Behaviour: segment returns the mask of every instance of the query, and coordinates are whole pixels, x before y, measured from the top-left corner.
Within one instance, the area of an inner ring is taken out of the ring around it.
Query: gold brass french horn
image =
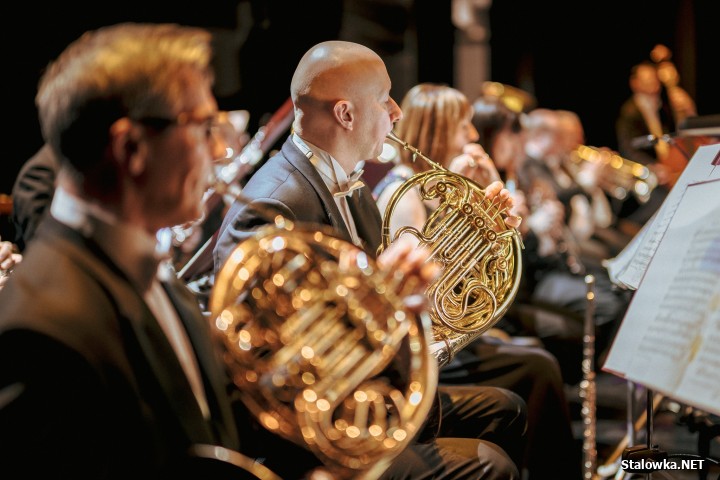
[[[431,257],[442,266],[442,275],[428,287],[427,292],[430,301],[433,336],[431,350],[441,366],[449,362],[457,352],[493,326],[509,308],[517,293],[520,281],[522,244],[518,230],[506,225],[502,216],[504,212],[497,204],[486,199],[484,189],[467,178],[449,171],[423,154],[391,132],[388,137],[413,155],[413,161],[418,156],[431,165],[432,169],[413,175],[394,192],[383,215],[381,252],[402,235],[412,235],[430,250]],[[399,199],[416,187],[424,200],[440,199],[440,206],[432,212],[421,230],[407,226],[399,229],[391,239],[390,232],[390,221]]]
[[[353,245],[321,231],[296,228],[292,223],[277,216],[275,225],[264,228],[237,246],[217,276],[210,302],[213,322],[225,345],[226,360],[245,405],[265,428],[310,450],[319,457],[337,478],[376,478],[412,440],[421,428],[431,407],[437,387],[437,368],[429,352],[430,322],[405,310],[402,299],[407,282],[382,273],[376,269],[373,260]]]

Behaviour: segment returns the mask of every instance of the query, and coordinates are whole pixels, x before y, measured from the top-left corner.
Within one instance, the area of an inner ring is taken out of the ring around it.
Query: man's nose
[[[390,116],[391,121],[394,123],[402,119],[403,115],[402,111],[399,106],[395,101],[395,100],[391,98],[391,105],[389,114]]]

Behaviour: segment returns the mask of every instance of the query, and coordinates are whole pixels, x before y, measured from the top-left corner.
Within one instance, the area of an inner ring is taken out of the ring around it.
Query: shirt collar
[[[349,176],[345,172],[339,163],[327,152],[313,144],[302,139],[297,134],[293,134],[293,141],[318,171],[331,192],[335,196],[340,196],[351,195],[353,191],[365,185],[360,179],[363,172],[364,162],[360,162]]]
[[[662,102],[659,96],[655,96],[641,93],[635,93],[633,97],[640,110],[649,111],[654,113],[662,107]]]
[[[87,201],[72,195],[60,186],[55,191],[51,206],[51,215],[60,222],[77,231],[85,237],[93,240],[128,277],[132,281],[140,287],[142,292],[149,288],[158,271],[161,258],[156,250],[157,242],[155,237],[137,227],[122,221],[115,215],[105,209],[99,204]]]

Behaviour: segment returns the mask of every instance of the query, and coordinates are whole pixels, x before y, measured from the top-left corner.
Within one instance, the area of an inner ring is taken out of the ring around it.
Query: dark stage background
[[[298,59],[310,46],[322,40],[344,38],[366,44],[386,59],[394,84],[392,95],[399,101],[409,87],[418,82],[430,81],[455,85],[454,45],[459,35],[451,20],[450,0],[316,0],[288,1],[258,0],[207,0],[190,4],[131,0],[123,2],[95,2],[91,7],[74,2],[26,2],[4,20],[6,101],[5,116],[5,157],[0,175],[0,192],[9,194],[20,166],[42,145],[33,98],[42,68],[84,30],[122,21],[166,21],[207,27],[214,33],[217,45],[217,96],[222,109],[247,109],[251,113],[249,130],[251,134],[288,98],[290,78]],[[720,97],[717,74],[720,43],[717,0],[627,0],[583,1],[493,0],[489,10],[490,79],[523,88],[534,94],[540,107],[571,109],[579,114],[584,123],[588,144],[615,148],[614,121],[621,104],[629,95],[628,78],[631,65],[648,58],[651,48],[659,42],[669,46],[681,76],[681,84],[695,98],[700,115],[720,113]],[[0,235],[6,238],[12,234],[6,217],[0,222]]]

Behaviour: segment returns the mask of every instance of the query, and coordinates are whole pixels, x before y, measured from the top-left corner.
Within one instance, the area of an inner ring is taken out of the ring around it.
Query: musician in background
[[[632,67],[629,79],[629,84],[632,95],[622,104],[616,123],[616,133],[618,144],[618,150],[621,156],[645,165],[652,165],[659,161],[663,155],[667,155],[669,147],[666,142],[657,142],[653,148],[652,144],[637,146],[635,140],[643,136],[652,135],[659,140],[664,134],[675,132],[675,124],[671,107],[668,102],[663,101],[662,86],[655,64],[645,61]]]
[[[677,85],[664,89],[656,64],[648,61],[644,61],[632,67],[629,79],[629,84],[632,94],[622,105],[615,126],[619,154],[628,159],[648,166],[657,175],[659,186],[653,191],[649,200],[644,204],[639,204],[634,198],[629,198],[620,205],[615,206],[617,216],[628,223],[622,224],[628,233],[634,233],[645,224],[660,206],[668,194],[670,185],[679,175],[684,165],[677,166],[677,158],[680,153],[673,145],[676,128],[676,119],[682,119],[696,114],[694,102],[687,92]],[[670,135],[670,141],[665,139],[665,135]],[[649,140],[643,142],[643,136]],[[683,158],[682,164],[688,160]]]
[[[38,225],[46,213],[55,191],[55,181],[59,165],[58,159],[48,144],[46,144],[25,162],[18,175],[13,186],[12,195],[13,202],[12,219],[15,231],[15,242],[20,250],[24,251],[28,243],[33,236]]]
[[[333,41],[315,45],[300,60],[291,81],[291,94],[295,110],[294,132],[285,142],[280,152],[268,160],[248,181],[243,192],[249,203],[237,202],[230,209],[219,235],[214,253],[217,273],[239,242],[253,234],[256,227],[273,222],[268,210],[279,213],[292,221],[332,227],[337,236],[361,247],[371,256],[375,256],[381,238],[381,218],[370,191],[359,179],[359,168],[364,160],[377,157],[394,123],[402,118],[402,112],[390,95],[391,82],[383,62],[375,52],[356,43]],[[522,460],[525,405],[521,398],[510,391],[488,387],[461,386],[439,388],[442,405],[442,418],[439,436],[428,443],[413,443],[410,448],[418,456],[414,462],[394,462],[385,478],[519,478],[517,465]],[[414,263],[422,264],[427,258],[427,251],[414,249],[409,243],[397,242],[378,256],[378,264],[383,268],[408,273]],[[493,195],[506,200],[508,193],[498,181],[490,190]]]
[[[519,187],[524,191],[558,200],[562,203],[565,213],[564,219],[567,229],[558,231],[565,234],[566,240],[571,241],[579,262],[600,265],[603,259],[610,257],[610,248],[593,237],[597,232],[608,227],[613,221],[611,207],[604,192],[598,186],[601,163],[586,162],[577,168],[571,163],[572,152],[584,143],[584,131],[579,118],[574,112],[553,110],[545,108],[535,108],[524,117],[524,126],[527,132],[525,147],[526,155],[518,173]]]
[[[453,360],[440,370],[440,382],[453,385],[472,384],[506,388],[520,395],[528,406],[527,446],[523,462],[530,479],[548,478],[573,479],[580,477],[580,452],[573,438],[563,380],[557,360],[543,348],[514,345],[483,334],[471,345],[457,353]],[[449,86],[427,83],[414,86],[405,96],[401,104],[403,118],[396,124],[395,134],[444,167],[474,180],[483,187],[499,179],[499,174],[492,161],[480,144],[475,143],[480,137],[472,122],[473,107],[463,93]],[[403,150],[396,158],[396,164],[373,190],[381,212],[385,212],[390,199],[400,186],[413,175],[433,168],[419,157],[413,161],[411,153]],[[418,187],[404,195],[396,205],[390,223],[391,239],[399,228],[411,227],[421,232],[428,216],[438,206],[422,198]],[[566,460],[561,465],[554,459],[558,451],[562,451]]]
[[[600,356],[607,349],[627,307],[628,298],[611,285],[606,271],[583,263],[571,246],[574,239],[567,237],[569,228],[565,220],[565,208],[553,190],[542,183],[519,181],[521,171],[526,160],[525,147],[527,132],[521,122],[518,114],[512,111],[496,98],[480,96],[473,102],[474,110],[473,123],[480,134],[480,141],[490,154],[505,181],[514,178],[527,201],[529,215],[523,223],[528,226],[523,231],[523,276],[516,302],[552,310],[563,315],[535,315],[533,333],[540,337],[544,345],[558,360],[566,382],[573,385],[581,380],[582,345],[583,329],[582,321],[587,303],[584,276],[588,272],[596,275],[596,294],[595,315],[597,351]]]
[[[631,237],[620,232],[616,227],[617,220],[615,216],[607,193],[600,187],[602,172],[600,163],[584,162],[578,167],[574,162],[577,149],[585,144],[585,136],[583,124],[578,114],[572,111],[559,109],[554,111],[558,118],[558,161],[570,175],[574,182],[581,186],[588,198],[590,210],[589,215],[592,220],[592,236],[585,242],[580,242],[585,263],[606,259],[617,255],[627,244]],[[598,150],[616,153],[605,147],[599,147]],[[570,223],[571,230],[575,230]]]
[[[562,203],[565,213],[565,222],[570,226],[571,232],[578,241],[590,238],[594,229],[594,221],[591,214],[589,197],[584,190],[567,171],[562,163],[564,152],[561,137],[559,116],[552,110],[544,108],[535,108],[524,117],[524,126],[526,130],[525,152],[526,156],[518,172],[518,184],[521,190],[527,192],[534,192],[541,196],[556,199]]]
[[[13,243],[6,241],[0,241],[0,290],[1,290],[15,267],[22,261],[22,255]]]
[[[590,198],[591,214],[596,230],[610,227],[614,220],[610,204],[606,195],[599,186],[599,165],[594,164],[582,165],[576,172],[569,174],[572,180],[582,187],[585,192]],[[557,162],[565,172],[569,171],[568,167],[571,162],[571,157],[578,147],[585,144],[585,134],[583,124],[577,113],[567,110],[555,110],[558,120],[558,140]]]
[[[453,88],[441,85],[426,83],[414,86],[404,97],[402,107],[405,116],[397,125],[394,131],[396,135],[445,168],[470,178],[483,187],[501,179],[492,161],[481,145],[477,143],[478,133],[472,123],[472,108],[464,94]],[[401,150],[395,158],[395,165],[374,188],[373,195],[377,200],[379,211],[384,212],[392,196],[402,184],[414,174],[429,170],[433,167],[419,157],[413,159],[410,152]],[[437,207],[437,201],[423,200],[418,188],[410,195],[404,196],[398,204],[390,223],[390,236],[394,235],[399,228],[409,225],[421,230],[427,218],[427,212]]]

